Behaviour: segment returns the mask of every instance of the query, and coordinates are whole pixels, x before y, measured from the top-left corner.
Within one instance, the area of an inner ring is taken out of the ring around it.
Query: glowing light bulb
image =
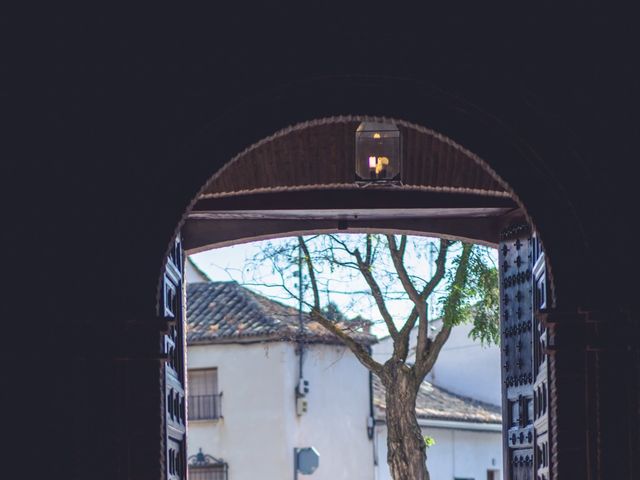
[[[381,137],[380,133],[374,133],[373,136],[374,139],[380,139]]]
[[[375,156],[371,156],[368,158],[369,162],[369,168],[371,169],[376,168],[377,164],[377,159]]]

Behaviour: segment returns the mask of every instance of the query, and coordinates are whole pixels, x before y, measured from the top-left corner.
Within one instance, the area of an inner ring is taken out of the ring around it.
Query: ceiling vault
[[[398,124],[402,134],[402,183],[377,185],[356,183],[354,171],[354,134],[360,120],[354,116],[308,122],[305,126],[286,129],[249,148],[226,165],[205,185],[188,215],[183,230],[185,247],[191,253],[229,244],[301,233],[341,231],[347,232],[392,231],[439,236],[477,242],[493,246],[498,243],[498,233],[508,222],[524,218],[524,214],[497,176],[475,156],[450,140],[432,131],[402,122]]]

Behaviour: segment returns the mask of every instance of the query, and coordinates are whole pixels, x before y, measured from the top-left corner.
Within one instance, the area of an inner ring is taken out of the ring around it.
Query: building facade
[[[371,413],[370,376],[351,352],[316,326],[304,325],[303,340],[298,341],[299,325],[297,311],[253,293],[234,282],[191,283],[188,287],[188,356],[189,426],[188,449],[192,472],[201,473],[203,468],[196,465],[199,451],[216,459],[209,464],[211,479],[226,478],[217,473],[227,470],[229,479],[294,479],[294,448],[314,447],[320,454],[320,465],[312,478],[319,480],[347,479],[370,480],[374,477],[374,443],[369,431]],[[373,342],[375,337],[362,333],[362,341]]]
[[[377,378],[369,373],[346,347],[303,316],[301,338],[300,317],[296,310],[257,294],[233,282],[210,282],[192,261],[187,261],[186,275],[191,281],[187,288],[189,429],[188,454],[192,477],[198,480],[289,479],[294,479],[294,448],[314,447],[320,453],[320,466],[310,478],[321,480],[339,479],[390,480],[387,462],[384,389]],[[417,414],[424,433],[436,441],[428,450],[428,465],[433,479],[500,479],[502,457],[500,407],[471,398],[472,388],[456,394],[426,380],[418,397]],[[371,345],[375,357],[380,358],[389,347],[387,338],[375,345],[375,338],[360,330],[359,339]],[[454,384],[455,369],[443,368],[442,380]],[[444,364],[452,363],[451,355],[443,351]],[[463,351],[454,342],[451,352]],[[461,335],[451,337],[465,343]]]

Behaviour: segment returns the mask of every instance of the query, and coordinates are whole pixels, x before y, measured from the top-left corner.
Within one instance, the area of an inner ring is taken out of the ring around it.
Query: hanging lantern
[[[388,182],[400,180],[401,155],[400,150],[400,131],[393,123],[362,122],[356,130],[356,181],[377,182]]]

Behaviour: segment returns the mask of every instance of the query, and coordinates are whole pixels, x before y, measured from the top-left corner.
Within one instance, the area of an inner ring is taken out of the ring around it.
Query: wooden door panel
[[[186,425],[185,364],[185,323],[186,317],[185,310],[183,277],[184,269],[184,257],[181,240],[179,236],[175,240],[172,250],[166,261],[163,282],[162,315],[166,326],[162,341],[161,349],[165,359],[163,380],[164,384],[164,405],[165,477],[168,480],[186,480]]]
[[[503,435],[505,480],[548,479],[548,454],[543,452],[548,446],[548,421],[546,416],[548,401],[548,387],[546,381],[546,334],[535,314],[546,307],[546,284],[544,258],[540,243],[527,224],[511,225],[502,232],[499,250],[501,310],[501,349],[503,397]]]

